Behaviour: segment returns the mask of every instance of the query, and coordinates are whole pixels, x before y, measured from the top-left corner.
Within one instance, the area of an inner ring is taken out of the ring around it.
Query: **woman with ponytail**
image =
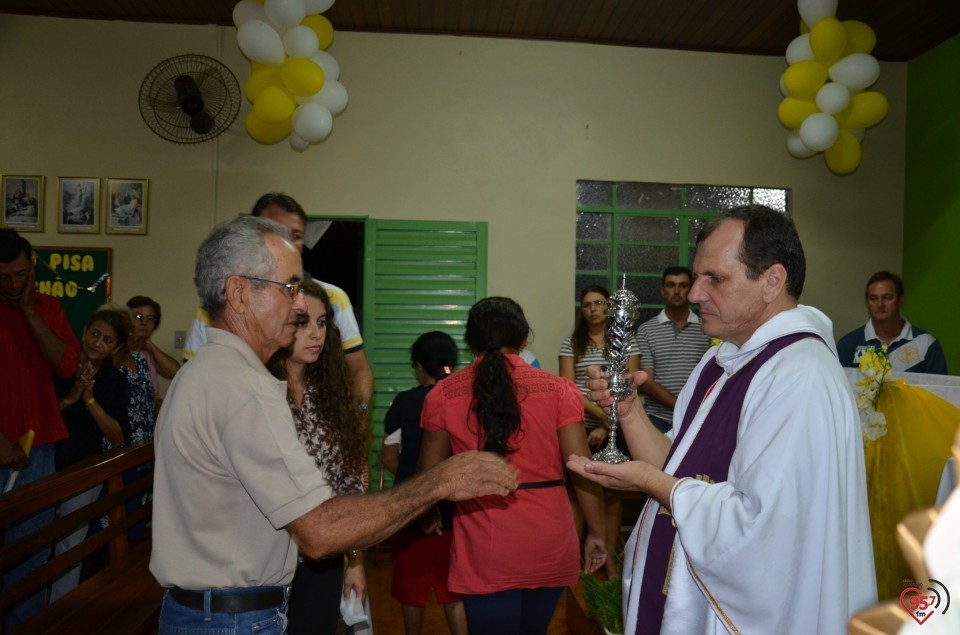
[[[509,298],[492,297],[480,301],[469,311],[465,339],[476,358],[472,365],[446,379],[427,395],[422,418],[423,435],[421,469],[432,467],[452,454],[476,450],[492,451],[506,457],[519,474],[519,490],[503,499],[482,498],[457,504],[448,587],[463,596],[470,635],[545,635],[563,589],[577,581],[580,551],[571,509],[564,486],[564,462],[570,454],[589,453],[583,423],[583,402],[578,388],[570,381],[530,366],[518,356],[531,330],[519,305]],[[584,571],[593,572],[606,561],[601,489],[572,474],[575,491],[587,522]]]

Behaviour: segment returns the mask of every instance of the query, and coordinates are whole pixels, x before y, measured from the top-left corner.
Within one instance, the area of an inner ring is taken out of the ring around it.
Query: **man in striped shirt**
[[[692,371],[709,347],[709,338],[702,333],[699,317],[690,309],[687,297],[692,285],[692,274],[689,268],[679,266],[666,268],[662,276],[661,294],[666,306],[658,315],[643,323],[637,330],[642,370],[651,377],[638,388],[646,396],[645,409],[654,425],[663,433],[672,428],[673,411],[677,395],[683,387]]]

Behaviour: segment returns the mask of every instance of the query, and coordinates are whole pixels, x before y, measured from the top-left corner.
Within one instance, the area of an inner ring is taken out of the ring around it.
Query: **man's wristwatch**
[[[354,564],[360,557],[363,552],[363,549],[351,549],[346,552],[348,563],[350,565]]]
[[[365,402],[358,402],[358,406],[361,411],[366,412],[367,412],[369,408],[369,404]]]

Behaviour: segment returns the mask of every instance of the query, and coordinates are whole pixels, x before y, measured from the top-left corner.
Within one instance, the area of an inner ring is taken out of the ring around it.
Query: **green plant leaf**
[[[595,616],[608,631],[615,633],[623,633],[622,612],[622,589],[620,577],[601,581],[593,575],[581,573],[580,578],[584,588],[584,600],[591,616]]]

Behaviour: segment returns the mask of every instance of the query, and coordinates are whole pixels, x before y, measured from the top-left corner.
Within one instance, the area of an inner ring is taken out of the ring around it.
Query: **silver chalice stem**
[[[609,417],[609,433],[606,447],[594,454],[592,458],[611,464],[616,464],[628,461],[629,457],[622,453],[616,446],[619,418],[618,403],[632,394],[633,389],[627,366],[628,351],[631,331],[638,317],[639,302],[636,296],[626,288],[626,276],[623,275],[621,286],[611,297],[608,304],[607,346],[606,357],[608,375],[607,379],[612,401]]]

